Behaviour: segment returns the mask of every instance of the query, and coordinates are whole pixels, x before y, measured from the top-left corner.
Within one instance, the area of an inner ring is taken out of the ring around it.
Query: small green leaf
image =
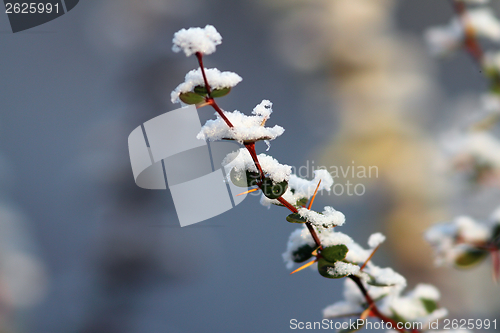
[[[197,85],[199,86],[194,87],[194,91],[195,93],[203,96],[207,95],[208,92],[205,86]]]
[[[198,104],[204,101],[205,99],[201,96],[193,92],[187,92],[179,95],[180,100],[185,103],[188,104]]]
[[[266,177],[262,182],[262,189],[263,193],[267,198],[272,199],[276,199],[282,196],[285,192],[288,187],[288,183],[285,181],[278,183],[275,184],[271,179]]]
[[[336,279],[345,277],[348,274],[336,274],[334,265],[336,263],[332,263],[321,257],[318,261],[318,272],[324,277]]]
[[[438,308],[437,302],[433,300],[429,299],[421,298],[420,299],[424,306],[428,314],[432,313],[434,311]]]
[[[257,182],[259,178],[259,173],[247,171],[240,170],[236,171],[234,167],[230,173],[230,177],[231,181],[235,186],[242,187],[251,187],[257,185]]]
[[[231,90],[230,86],[229,88],[214,89],[210,94],[212,98],[217,98],[222,97],[228,94]]]
[[[488,253],[487,251],[482,250],[470,247],[463,251],[463,253],[458,256],[455,260],[455,265],[460,268],[466,268],[471,267],[481,262],[487,257]]]
[[[304,223],[308,221],[297,213],[292,213],[286,217],[286,220],[291,223]]]
[[[306,198],[302,198],[298,200],[297,199],[295,206],[300,207],[307,205],[308,201],[308,199]]]
[[[312,252],[313,252],[315,248],[307,244],[305,244],[297,249],[296,251],[292,252],[293,261],[297,263],[300,263],[305,261],[311,258],[312,256]]]
[[[332,263],[334,263],[337,261],[343,260],[348,252],[348,250],[347,246],[343,244],[338,244],[340,245],[337,245],[326,247],[321,251],[321,256],[328,261]]]

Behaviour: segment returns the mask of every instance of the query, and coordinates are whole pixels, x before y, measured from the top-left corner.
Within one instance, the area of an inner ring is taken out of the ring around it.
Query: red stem
[[[211,92],[211,88],[209,84],[206,76],[205,69],[203,63],[202,53],[198,52],[195,53],[195,54],[197,58],[203,78],[205,83],[205,87],[207,90],[208,95],[210,96]]]
[[[206,102],[213,107],[230,128],[234,128],[234,126],[226,116],[223,111],[217,104],[215,100],[212,98],[210,97],[206,99]]]
[[[453,0],[453,5],[456,12],[462,22],[463,27],[464,31],[464,45],[466,49],[471,56],[477,63],[481,68],[483,60],[483,56],[484,54],[480,46],[475,37],[474,32],[470,27],[467,21],[467,9],[465,3],[461,1]]]
[[[355,282],[365,298],[368,304],[368,306],[371,306],[371,312],[377,317],[382,320],[386,322],[390,322],[392,325],[392,329],[398,330],[399,332],[404,333],[405,333],[405,329],[398,329],[397,326],[398,323],[394,320],[386,316],[379,311],[375,303],[371,297],[362,283],[359,277],[351,275],[347,276]],[[417,330],[411,330],[411,332],[415,333],[420,332]]]
[[[356,283],[366,299],[370,307],[372,307],[371,312],[379,318],[387,322],[391,322],[395,329],[397,326],[397,322],[385,316],[380,312],[364,287],[360,279],[357,277],[350,275],[349,277]],[[255,143],[244,144],[247,150],[248,150],[256,166],[260,173],[262,179],[264,175],[256,154],[255,147]],[[209,97],[205,101],[212,106],[230,128],[234,127],[231,122],[227,118],[220,107],[217,104],[213,98]],[[207,92],[210,97],[211,89],[208,82],[204,68],[202,56],[201,52],[197,52],[196,56],[198,60],[207,91]],[[311,222],[305,222],[306,225],[317,246],[322,249],[321,242]],[[277,200],[294,213],[298,213],[297,209],[287,201],[281,197],[277,198]],[[401,333],[405,333],[405,330],[398,329]],[[413,330],[414,333],[418,332],[417,330]],[[258,186],[261,187],[261,182]]]

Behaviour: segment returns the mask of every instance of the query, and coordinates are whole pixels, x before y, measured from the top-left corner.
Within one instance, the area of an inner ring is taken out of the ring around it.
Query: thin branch
[[[347,276],[355,282],[365,298],[368,304],[368,306],[372,306],[371,312],[377,317],[382,320],[386,322],[388,322],[392,324],[392,328],[402,333],[403,333],[407,332],[403,329],[398,329],[397,322],[391,318],[388,317],[381,313],[378,309],[375,303],[371,297],[362,283],[359,277],[351,275]]]
[[[205,86],[205,87],[209,96],[210,96],[211,92],[211,88],[209,84],[206,76],[205,69],[203,63],[203,56],[201,52],[196,52],[195,54],[197,58],[200,68],[204,80]]]

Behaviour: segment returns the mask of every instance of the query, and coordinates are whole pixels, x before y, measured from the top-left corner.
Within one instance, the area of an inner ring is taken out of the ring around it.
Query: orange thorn
[[[312,197],[307,209],[309,209],[310,210],[314,201],[315,197],[317,194],[319,187],[321,183],[321,179],[320,179],[313,195],[313,197]]]
[[[239,196],[245,194],[246,194],[259,190],[259,188],[254,188],[256,189],[252,189],[248,191],[243,192],[235,196]]]
[[[310,266],[319,260],[315,259],[314,260],[298,268],[292,272],[291,271],[290,275],[302,270]]]
[[[368,308],[363,311],[360,317],[360,319],[364,320],[370,315],[371,311],[372,308],[374,304],[372,303]]]
[[[360,268],[360,271],[362,271],[374,255],[376,251],[377,251],[380,246],[379,244],[373,251],[367,259]]]

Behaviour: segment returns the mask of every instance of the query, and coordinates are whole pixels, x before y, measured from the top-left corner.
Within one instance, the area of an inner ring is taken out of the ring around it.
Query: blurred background
[[[171,52],[171,36],[181,28],[213,24],[223,36],[223,44],[204,61],[206,66],[237,72],[244,80],[219,103],[225,109],[249,113],[263,98],[274,102],[274,113],[268,125],[280,124],[286,133],[273,142],[269,153],[283,163],[295,166],[377,166],[378,177],[352,179],[348,176],[334,179],[338,183],[361,183],[366,190],[362,195],[325,195],[314,202],[317,209],[329,204],[346,215],[346,224],[339,229],[364,246],[369,235],[380,230],[389,238],[373,260],[379,265],[392,267],[408,279],[409,288],[420,282],[436,284],[443,293],[442,305],[450,310],[450,318],[497,318],[500,308],[499,288],[491,281],[489,262],[468,272],[434,267],[430,247],[423,241],[422,232],[433,223],[464,213],[485,219],[498,204],[498,187],[468,188],[443,171],[438,138],[465,115],[479,106],[479,95],[487,86],[475,64],[462,52],[441,62],[429,57],[421,34],[427,27],[447,23],[453,14],[449,1],[339,0],[206,1],[190,0],[98,0],[81,2],[70,13],[41,26],[13,35],[6,15],[0,15],[1,53],[0,176],[0,332],[58,333],[209,332],[288,332],[290,320],[321,321],[322,309],[342,298],[342,281],[325,279],[308,270],[289,276],[281,256],[290,233],[297,227],[286,222],[286,211],[281,207],[263,208],[252,195],[242,204],[224,214],[192,226],[180,228],[169,192],[145,190],[135,186],[128,156],[127,137],[139,124],[179,106],[170,103],[170,93],[196,65],[195,59]],[[199,109],[201,120],[214,117],[211,108]]]

